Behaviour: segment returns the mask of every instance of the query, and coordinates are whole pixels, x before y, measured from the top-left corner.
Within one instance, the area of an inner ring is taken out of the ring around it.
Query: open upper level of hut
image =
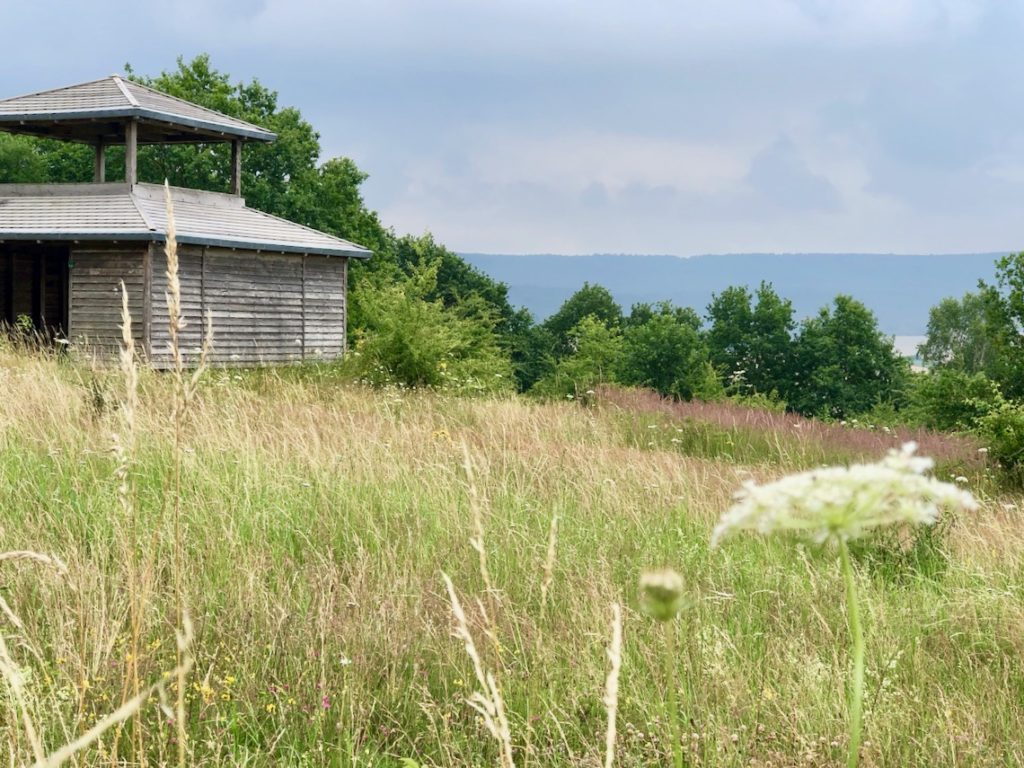
[[[164,187],[138,183],[138,147],[146,144],[231,142],[231,194],[172,188],[176,237],[181,246],[181,276],[186,308],[194,312],[192,327],[199,329],[198,315],[212,312],[216,337],[215,358],[224,363],[247,364],[340,356],[344,352],[347,260],[371,255],[362,246],[247,207],[241,196],[242,143],[274,141],[276,135],[258,126],[181,100],[116,75],[78,85],[0,100],[0,131],[88,144],[95,152],[93,182],[77,184],[0,184],[0,320],[16,326],[30,322],[39,332],[104,352],[117,346],[121,279],[128,288],[140,347],[157,364],[164,355],[160,309],[163,298],[163,249],[168,227]],[[112,145],[125,145],[125,180],[113,183],[106,181],[105,149]]]

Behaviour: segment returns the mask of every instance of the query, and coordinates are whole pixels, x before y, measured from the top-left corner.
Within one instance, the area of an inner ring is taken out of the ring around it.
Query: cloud
[[[840,195],[833,185],[824,177],[812,172],[792,141],[786,137],[780,137],[754,157],[746,178],[751,187],[780,209],[791,212],[814,211],[838,211],[841,207]]]

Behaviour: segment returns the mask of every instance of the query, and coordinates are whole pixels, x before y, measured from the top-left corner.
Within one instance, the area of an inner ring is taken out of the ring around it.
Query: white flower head
[[[856,538],[875,528],[901,524],[933,524],[943,511],[977,509],[977,503],[971,494],[949,483],[941,482],[924,474],[933,467],[931,459],[914,455],[918,445],[907,442],[899,451],[893,450],[878,463],[824,468],[791,475],[766,485],[746,482],[736,496],[736,503],[721,519],[712,536],[712,546],[716,546],[727,536],[738,531],[752,531],[766,535],[781,532],[793,532],[820,543],[832,538],[847,540]]]

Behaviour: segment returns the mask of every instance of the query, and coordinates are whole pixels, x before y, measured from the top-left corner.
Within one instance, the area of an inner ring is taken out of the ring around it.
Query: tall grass
[[[179,593],[186,596],[194,624],[193,673],[181,691],[183,716],[169,719],[157,698],[139,707],[136,723],[106,731],[77,758],[80,765],[171,764],[179,759],[178,723],[186,730],[190,765],[237,765],[502,765],[535,766],[606,765],[609,759],[609,604],[623,606],[613,762],[622,767],[670,762],[663,702],[663,633],[639,616],[635,585],[641,570],[669,564],[700,594],[679,635],[679,710],[688,765],[836,765],[843,759],[848,716],[840,692],[847,669],[842,579],[826,553],[772,541],[739,539],[724,552],[709,552],[709,533],[743,478],[768,479],[804,465],[807,456],[787,449],[730,457],[641,440],[623,421],[636,418],[646,431],[648,414],[624,406],[591,409],[505,398],[464,400],[421,393],[367,390],[323,378],[213,370],[196,383],[188,417],[177,427],[166,418],[177,384],[174,378],[140,370],[130,476],[137,530],[120,511],[118,465],[108,437],[124,417],[92,393],[122,391],[121,374],[0,349],[0,506],[0,548],[52,552],[68,565],[65,580],[4,566],[0,593],[23,624],[1,630],[25,679],[24,693],[47,752],[86,735],[133,690],[131,652],[140,681],[160,680],[178,666],[173,632]],[[1005,765],[1024,761],[1019,735],[1024,729],[1024,530],[1015,496],[998,496],[970,518],[949,521],[939,542],[946,567],[900,574],[864,569],[859,583],[866,654],[863,765]],[[10,690],[0,692],[0,740],[9,764],[33,761]],[[483,685],[460,634],[442,573],[449,574],[483,669]],[[466,700],[490,692],[498,739]],[[180,461],[180,519],[169,513],[167,481]],[[148,580],[144,610],[135,611],[128,583]],[[126,555],[138,546],[144,553],[135,566]],[[788,447],[793,426],[774,436]],[[501,698],[501,716],[487,674]]]

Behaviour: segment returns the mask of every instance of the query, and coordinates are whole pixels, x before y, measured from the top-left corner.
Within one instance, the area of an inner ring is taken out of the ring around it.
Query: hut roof
[[[95,184],[0,185],[0,240],[93,241],[165,241],[167,225],[164,188],[158,185]],[[371,253],[361,246],[247,207],[242,198],[232,195],[171,187],[177,240],[182,243],[282,252],[308,253],[365,258]]]
[[[0,130],[78,142],[116,144],[125,142],[125,123],[129,118],[138,120],[138,143],[193,143],[234,139],[274,141],[275,134],[255,125],[185,101],[116,75],[76,85],[0,100]]]

